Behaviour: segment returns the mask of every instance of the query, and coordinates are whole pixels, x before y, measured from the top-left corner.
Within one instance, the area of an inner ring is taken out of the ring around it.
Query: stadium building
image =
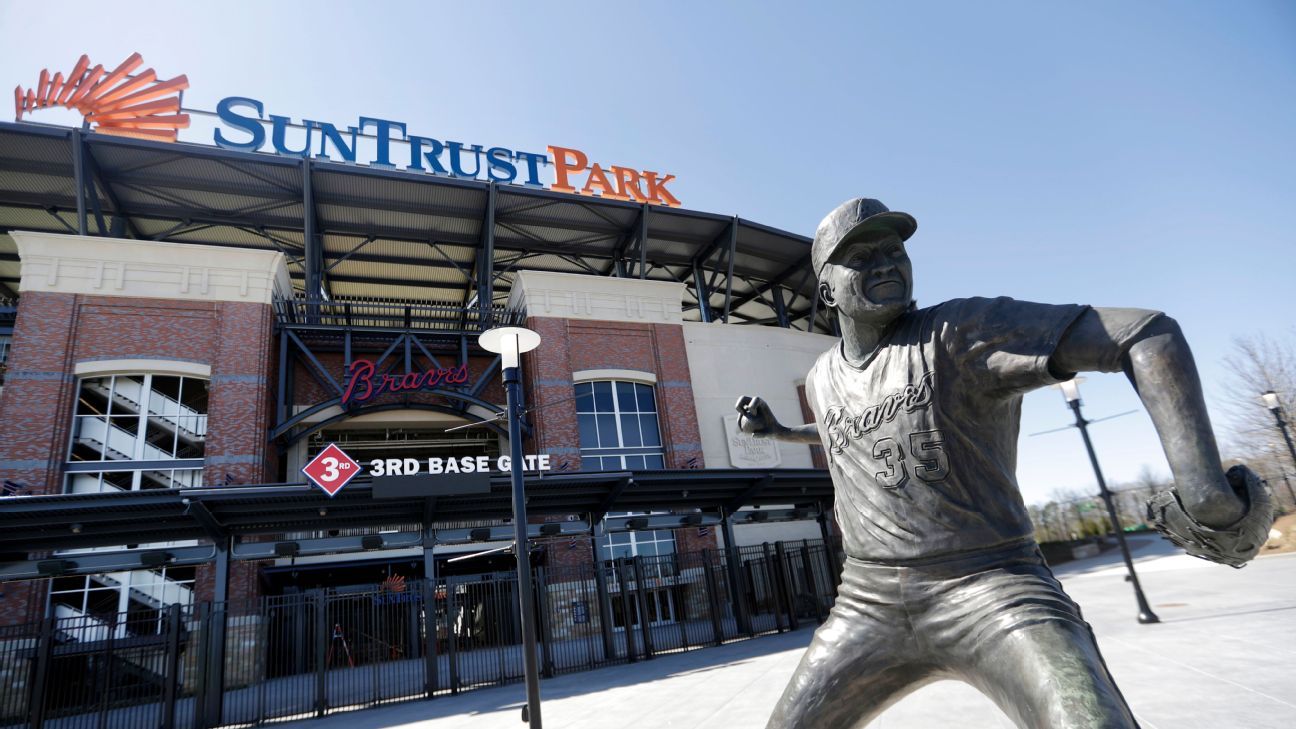
[[[0,478],[0,726],[227,726],[460,691],[519,679],[521,665],[500,360],[477,343],[482,330],[520,324],[539,332],[543,343],[523,358],[527,503],[543,669],[550,675],[747,638],[823,618],[835,592],[831,486],[818,448],[753,440],[737,432],[733,403],[740,394],[761,394],[786,423],[810,418],[801,384],[815,357],[833,343],[833,322],[816,302],[808,238],[737,217],[683,209],[668,174],[600,162],[582,150],[557,147],[535,152],[419,136],[412,124],[361,117],[354,126],[294,120],[251,98],[226,97],[211,114],[180,107],[185,77],[159,83],[136,55],[110,72],[83,61],[15,93],[18,121],[0,124]],[[81,111],[80,127],[42,123],[47,107]]]

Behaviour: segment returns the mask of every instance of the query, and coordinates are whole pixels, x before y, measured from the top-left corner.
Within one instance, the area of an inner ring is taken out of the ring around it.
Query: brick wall
[[[641,324],[533,317],[528,320],[528,326],[541,334],[543,345],[524,357],[524,375],[531,402],[545,406],[543,417],[534,418],[534,444],[539,452],[551,453],[554,464],[568,463],[568,470],[580,470],[579,435],[573,392],[573,372],[592,369],[625,369],[653,373],[657,379],[656,390],[660,423],[668,468],[703,468],[704,464],[682,328],[671,324]]]
[[[13,336],[9,370],[0,400],[0,477],[27,485],[29,493],[60,493],[76,391],[76,363],[118,359],[164,359],[209,365],[211,370],[204,484],[223,485],[227,473],[233,482],[264,482],[273,474],[274,460],[266,438],[271,418],[272,313],[269,305],[245,302],[210,302],[117,297],[31,291],[22,294]],[[5,584],[0,599],[0,625],[39,618],[44,602],[44,582]],[[238,565],[230,582],[247,596],[255,593],[255,575],[240,574],[250,566]],[[200,569],[198,591],[210,590],[210,569]]]
[[[815,422],[816,418],[813,410],[810,406],[807,398],[805,384],[797,385],[798,396],[805,423]],[[828,460],[821,445],[810,445],[813,467],[823,469],[828,469]],[[827,527],[830,535],[839,535],[836,522],[835,511],[830,508],[827,512]]]
[[[676,538],[676,547],[678,552],[693,552],[716,549],[718,545],[716,534],[719,527],[704,527],[699,528],[675,529],[674,533]]]
[[[552,467],[556,470],[578,471],[581,467],[579,452],[579,434],[571,375],[577,368],[572,367],[568,320],[548,317],[531,317],[526,325],[541,335],[542,342],[539,348],[523,356],[523,372],[527,400],[534,406],[544,406],[543,417],[529,418],[532,429],[532,444],[536,453],[550,453]]]
[[[797,385],[797,391],[804,423],[811,423],[817,421],[813,410],[810,406],[807,398],[805,384]],[[828,461],[821,445],[811,445],[810,448],[813,466],[816,468],[824,469],[828,469]]]
[[[541,334],[542,346],[523,357],[523,367],[529,403],[544,406],[543,415],[532,418],[533,440],[527,449],[550,454],[555,469],[580,470],[579,431],[573,392],[573,372],[596,369],[623,369],[652,373],[658,381],[655,388],[667,469],[705,468],[682,327],[674,324],[645,324],[538,317],[530,317],[527,326]],[[586,538],[580,549],[568,549],[566,538],[548,546],[551,565],[593,560],[592,540]],[[714,529],[702,538],[696,529],[675,530],[678,550],[687,551],[716,548]]]
[[[236,483],[255,483],[273,480],[273,465],[269,457],[272,450],[267,437],[274,415],[270,406],[274,375],[272,368],[273,318],[271,307],[259,304],[223,302],[215,305],[218,314],[211,326],[216,335],[209,358],[213,370],[209,401],[209,428],[204,479],[207,484],[223,484],[228,473]]]
[[[68,431],[74,399],[73,352],[79,307],[73,295],[29,292],[24,294],[16,319],[4,389],[0,396],[0,477],[26,485],[29,495],[59,492],[60,464],[68,449]]]
[[[66,453],[75,394],[75,363],[116,359],[162,359],[204,364],[211,367],[205,482],[215,486],[223,482],[225,473],[248,483],[266,479],[267,438],[272,324],[270,306],[254,303],[181,301],[26,292],[23,296],[14,330],[10,368],[0,400],[0,477],[28,484],[30,493],[60,493],[62,468]]]
[[[250,561],[231,561],[228,583],[228,599],[242,608],[258,600],[261,595],[260,574],[260,566],[272,564],[271,561],[254,562]],[[195,601],[199,603],[212,600],[214,596],[215,576],[215,567],[209,563],[198,567],[196,571],[194,590]]]

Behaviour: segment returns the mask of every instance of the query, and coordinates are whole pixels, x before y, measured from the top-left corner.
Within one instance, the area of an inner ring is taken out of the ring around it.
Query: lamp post
[[[1088,421],[1081,414],[1081,401],[1077,382],[1074,378],[1058,384],[1066,401],[1074,413],[1077,427],[1081,434],[1107,510],[1121,550],[1135,594],[1139,610],[1138,622],[1145,624],[1161,622],[1151,608],[1142,590],[1125,537],[1124,532],[1115,509],[1111,493],[1106,484],[1087,430]]]
[[[484,349],[501,355],[502,374],[506,395],[507,418],[510,446],[510,465],[519,603],[522,620],[522,641],[527,702],[522,718],[534,729],[541,729],[541,720],[538,663],[536,653],[536,617],[532,591],[524,484],[522,443],[520,419],[521,397],[520,354],[535,349],[541,342],[539,334],[528,329],[517,327],[499,327],[482,332],[478,342]]]
[[[1285,420],[1284,421],[1282,404],[1276,392],[1271,390],[1262,394],[1261,398],[1268,409],[1273,413],[1276,424],[1283,436],[1294,465],[1296,465],[1296,449],[1294,445]],[[1286,468],[1282,469],[1285,482],[1292,498],[1293,505],[1296,505],[1296,492],[1293,492],[1292,487],[1286,476]]]

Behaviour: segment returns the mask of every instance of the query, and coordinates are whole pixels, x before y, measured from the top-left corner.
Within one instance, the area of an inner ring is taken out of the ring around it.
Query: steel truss
[[[374,404],[343,403],[346,384],[341,378],[350,368],[357,355],[370,354],[377,374],[402,376],[445,367],[451,362],[467,362],[470,355],[491,356],[475,344],[480,332],[493,326],[522,323],[520,314],[499,308],[483,309],[460,307],[311,299],[303,298],[275,300],[276,335],[279,347],[275,418],[269,437],[284,449],[323,428],[361,414],[394,409],[420,409],[451,414],[472,421],[476,421],[502,435],[507,435],[496,422],[484,422],[503,410],[503,405],[484,400],[481,393],[500,375],[499,355],[471,383],[455,387],[441,387],[421,392],[443,398],[443,404],[414,401],[408,393],[397,400],[386,398]],[[326,393],[326,397],[297,411],[297,372],[302,369]],[[323,363],[321,355],[342,353],[342,370],[336,373]],[[322,420],[312,420],[334,407],[342,410]]]
[[[66,144],[66,155],[0,155],[0,171],[65,180],[48,187],[72,192],[34,192],[17,186],[0,190],[0,232],[32,228],[31,209],[45,212],[48,231],[237,247],[258,247],[284,252],[295,287],[311,299],[337,299],[364,293],[389,299],[434,301],[477,310],[466,318],[483,320],[485,312],[506,301],[515,270],[532,270],[675,281],[686,285],[689,307],[701,321],[769,325],[825,332],[832,326],[816,305],[808,239],[738,218],[564,194],[516,186],[296,158],[102,136],[84,130],[2,122],[0,141]],[[423,247],[418,254],[389,252],[406,243]],[[16,276],[0,276],[0,285],[14,288]],[[0,261],[17,261],[16,253],[0,250]],[[405,293],[394,296],[381,291],[395,287]]]

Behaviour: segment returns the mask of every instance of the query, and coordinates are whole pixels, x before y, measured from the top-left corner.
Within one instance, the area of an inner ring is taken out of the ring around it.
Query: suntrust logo
[[[307,119],[297,122],[285,115],[267,114],[265,103],[249,97],[227,97],[218,102],[217,115],[226,129],[215,129],[214,142],[222,148],[245,151],[261,151],[268,145],[273,154],[329,160],[335,154],[341,161],[385,168],[401,166],[407,170],[466,179],[486,179],[610,199],[677,207],[682,204],[667,188],[674,175],[590,161],[589,156],[578,149],[549,145],[544,153],[516,150],[507,147],[471,144],[408,133],[407,123],[361,115],[355,124],[341,128],[331,123]],[[541,180],[540,166],[554,166],[553,180]],[[395,145],[405,145],[406,151],[393,150]]]
[[[21,85],[15,88],[15,118],[21,122],[24,115],[46,107],[66,107],[80,112],[91,127],[100,133],[171,142],[176,141],[179,129],[190,127],[190,116],[181,112],[181,92],[188,87],[187,76],[181,75],[166,81],[160,81],[152,68],[131,75],[144,61],[139,53],[134,53],[109,73],[101,63],[90,68],[90,58],[83,54],[69,73],[41,71],[37,85],[24,90]]]
[[[548,144],[544,153],[518,150],[508,147],[465,143],[409,133],[406,123],[361,115],[354,127],[267,113],[265,103],[253,98],[233,96],[221,99],[215,112],[220,124],[213,132],[213,143],[225,149],[254,152],[266,150],[278,155],[329,160],[334,155],[343,162],[382,168],[397,168],[437,175],[546,188],[558,192],[673,207],[682,205],[668,187],[676,176],[622,165],[600,163],[579,149]],[[42,108],[63,107],[79,111],[92,129],[100,133],[171,142],[177,141],[179,130],[190,127],[190,115],[182,112],[182,93],[190,85],[185,75],[161,82],[152,68],[135,73],[144,61],[137,52],[109,72],[102,64],[91,67],[89,57],[83,54],[69,73],[41,71],[36,86],[14,88],[16,121]],[[552,166],[552,175],[542,175],[540,168]]]

